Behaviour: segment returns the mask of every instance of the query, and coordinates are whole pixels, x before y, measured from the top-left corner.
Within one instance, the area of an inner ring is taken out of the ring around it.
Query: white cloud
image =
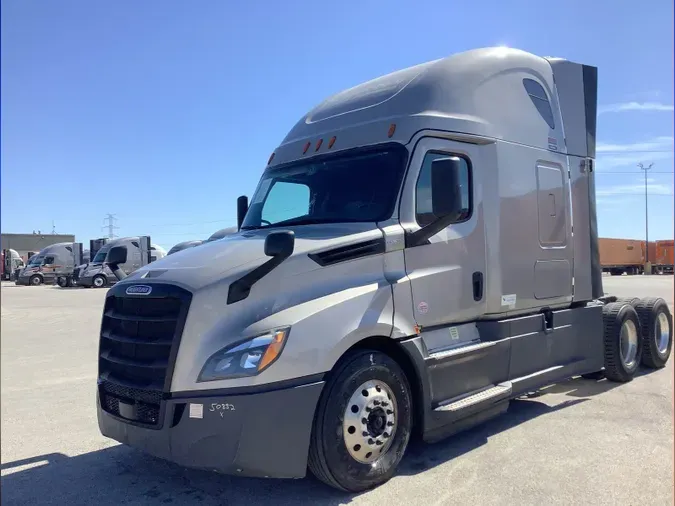
[[[600,106],[598,110],[598,114],[635,111],[648,112],[652,111],[663,112],[672,112],[675,108],[672,104],[666,104],[658,102],[639,102],[633,101],[631,102],[619,103]]]
[[[645,187],[644,182],[640,183],[604,186],[603,188],[596,188],[596,196],[601,200],[606,201],[610,199],[602,199],[602,197],[641,195],[644,191]],[[655,183],[648,180],[647,189],[649,195],[673,195],[673,187],[669,185],[660,183]]]
[[[674,138],[671,136],[660,136],[647,141],[624,144],[612,144],[598,143],[595,150],[600,153],[605,152],[623,152],[646,151],[671,150],[673,149]]]
[[[597,155],[597,166],[599,171],[608,170],[619,167],[635,166],[639,163],[647,163],[673,159],[674,139],[672,136],[660,136],[645,141],[622,144],[599,143],[596,147]]]

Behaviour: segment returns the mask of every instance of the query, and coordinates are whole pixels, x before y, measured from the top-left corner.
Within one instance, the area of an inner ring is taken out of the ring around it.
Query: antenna
[[[104,219],[104,222],[107,221],[107,224],[100,228],[104,229],[107,228],[108,230],[108,238],[112,239],[117,236],[114,234],[114,230],[120,228],[114,224],[117,220],[116,215],[108,213]]]

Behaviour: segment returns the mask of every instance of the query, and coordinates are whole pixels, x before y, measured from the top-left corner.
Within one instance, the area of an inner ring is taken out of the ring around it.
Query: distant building
[[[16,250],[24,261],[26,261],[29,253],[36,253],[46,247],[57,243],[66,242],[75,242],[75,236],[68,234],[51,234],[35,232],[36,233],[20,234],[4,233],[0,234],[0,243],[1,249],[12,249]]]

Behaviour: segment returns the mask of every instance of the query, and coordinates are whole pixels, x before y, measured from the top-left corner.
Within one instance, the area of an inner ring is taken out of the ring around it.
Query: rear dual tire
[[[628,303],[620,302],[615,302],[603,306],[604,348],[604,376],[611,381],[620,382],[628,382],[632,380],[639,367],[641,361],[643,346],[639,317],[634,307]]]
[[[360,492],[383,484],[393,476],[407,447],[412,427],[412,402],[409,383],[401,367],[389,355],[373,350],[354,350],[346,354],[333,371],[323,391],[315,416],[310,444],[308,466],[313,475],[331,487],[350,492]]]
[[[619,382],[631,381],[641,364],[652,369],[664,368],[672,351],[672,339],[673,335],[672,318],[666,302],[660,298],[651,298],[645,299],[631,298],[629,299],[620,299],[603,307],[604,339],[605,362],[603,371],[582,375],[589,379],[599,379],[603,376],[612,381]]]
[[[635,306],[640,320],[643,338],[643,345],[642,364],[650,368],[656,369],[663,368],[666,364],[670,356],[672,349],[672,340],[673,334],[672,321],[672,317],[666,302],[660,298],[651,298],[642,300]]]

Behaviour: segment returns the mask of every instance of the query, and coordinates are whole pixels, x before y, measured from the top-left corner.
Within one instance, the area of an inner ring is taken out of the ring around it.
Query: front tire
[[[641,328],[637,312],[632,305],[621,302],[615,302],[603,306],[604,342],[605,360],[604,373],[606,378],[612,381],[625,383],[632,380],[640,365],[643,347],[643,342]]]
[[[33,275],[29,280],[29,284],[32,286],[37,286],[41,285],[43,281],[40,275]]]
[[[412,428],[412,401],[409,382],[400,366],[389,355],[373,350],[354,350],[346,354],[334,369],[323,391],[316,413],[311,438],[308,465],[310,470],[318,479],[335,488],[351,492],[360,492],[383,484],[393,476],[407,448]]]
[[[663,368],[666,364],[672,351],[672,339],[673,335],[672,322],[672,317],[666,302],[660,298],[649,298],[641,301],[637,304],[636,308],[640,321],[642,329],[644,342],[642,360],[643,365],[655,369]]]
[[[107,283],[107,279],[104,276],[100,275],[95,275],[92,281],[94,287],[97,288],[101,288],[105,287]]]

